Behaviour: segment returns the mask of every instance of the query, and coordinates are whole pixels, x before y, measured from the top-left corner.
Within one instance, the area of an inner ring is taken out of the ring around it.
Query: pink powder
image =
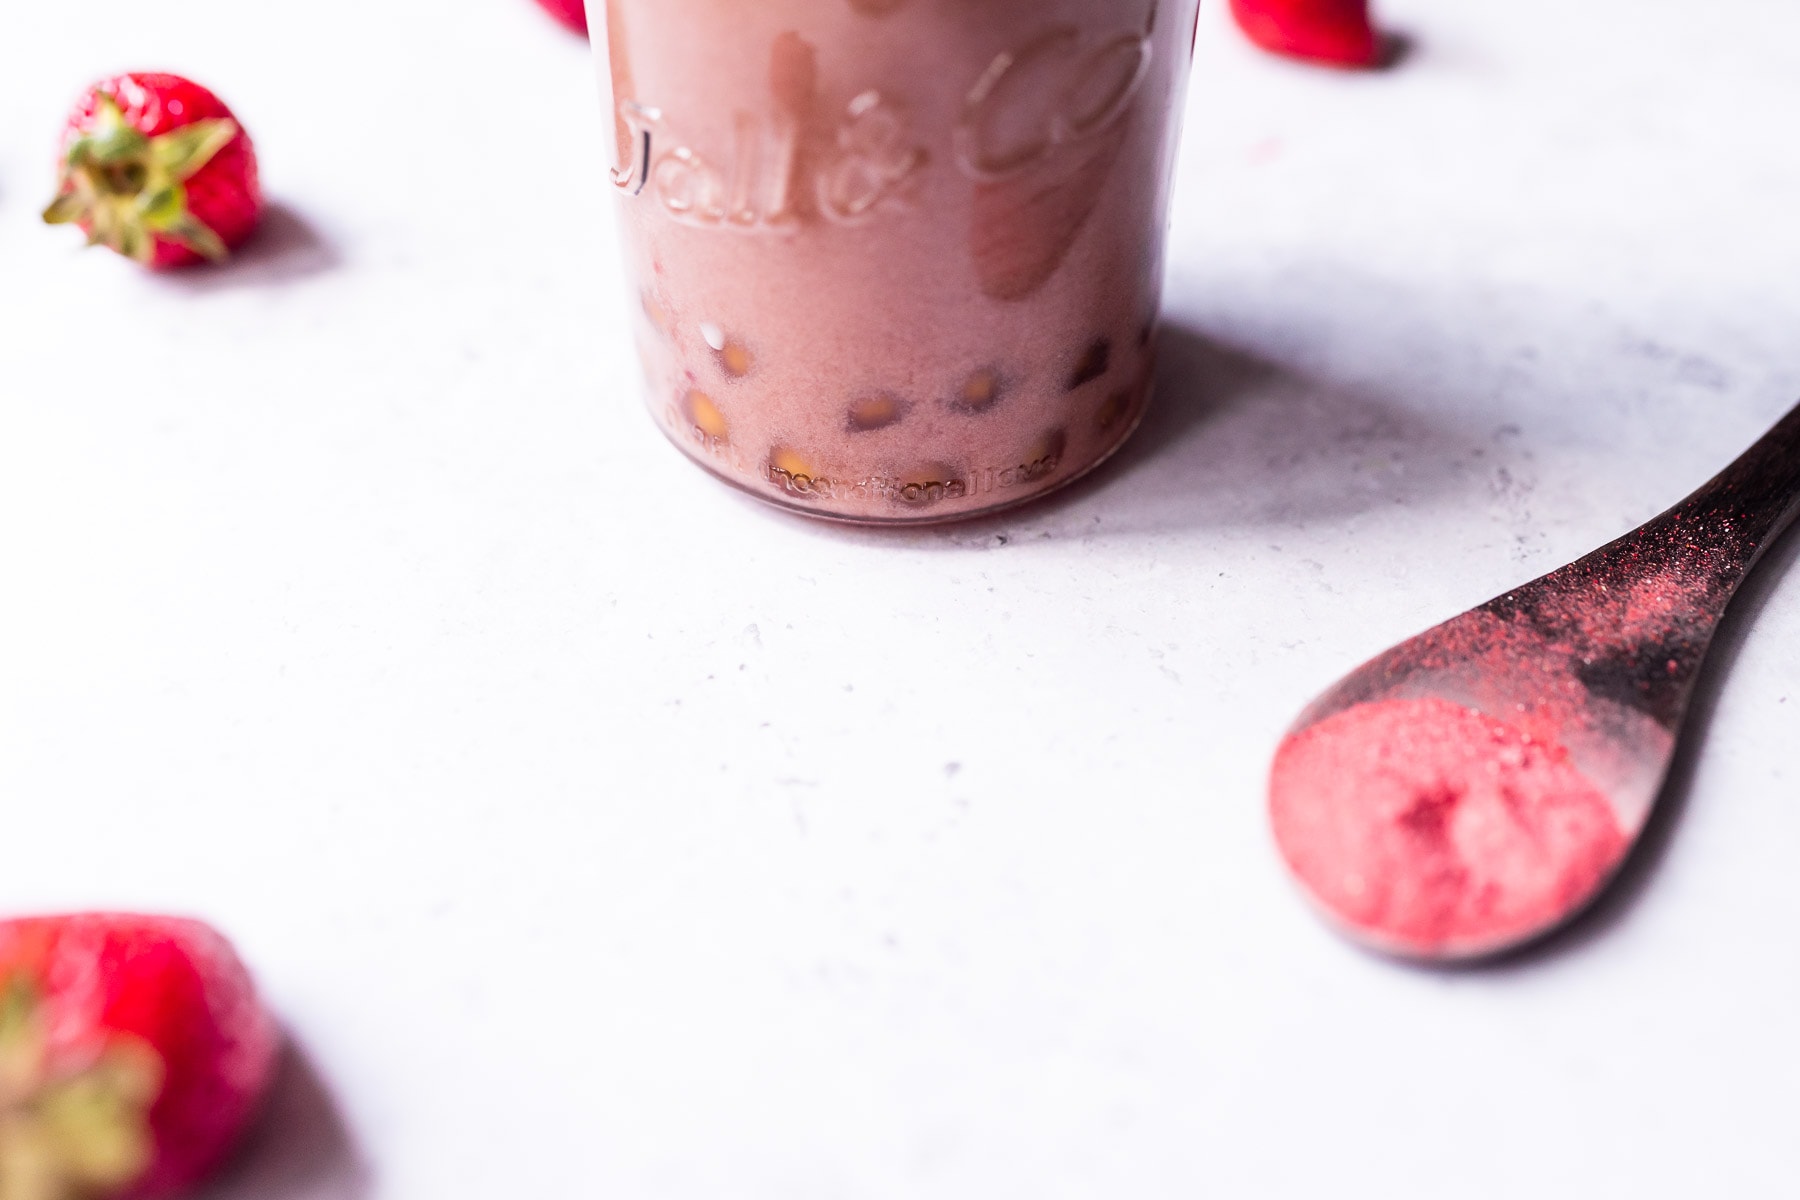
[[[1611,588],[1604,583],[1567,589],[1544,588],[1531,598],[1532,618],[1537,625],[1556,631],[1561,639],[1590,652],[1633,647],[1657,642],[1684,631],[1696,623],[1696,600],[1707,595],[1711,581],[1705,570],[1686,563],[1677,563],[1620,580]]]
[[[1439,698],[1369,702],[1341,712],[1288,738],[1276,756],[1271,783],[1271,811],[1277,842],[1291,869],[1320,904],[1345,925],[1374,943],[1399,952],[1473,954],[1502,946],[1549,927],[1587,900],[1614,871],[1629,846],[1609,799],[1574,766],[1562,746],[1536,739],[1505,722]]]

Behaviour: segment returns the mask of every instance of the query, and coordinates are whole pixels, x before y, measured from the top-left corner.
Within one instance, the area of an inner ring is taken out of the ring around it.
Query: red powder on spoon
[[[1271,810],[1276,840],[1292,871],[1327,911],[1368,941],[1401,952],[1477,954],[1543,928],[1586,901],[1614,871],[1629,846],[1610,801],[1575,766],[1562,746],[1535,739],[1503,721],[1441,699],[1411,699],[1360,704],[1290,736],[1277,754],[1271,781]]]

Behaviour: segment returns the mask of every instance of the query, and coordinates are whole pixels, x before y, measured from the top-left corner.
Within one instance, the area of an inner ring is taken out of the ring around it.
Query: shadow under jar
[[[637,294],[637,339],[652,415],[677,446],[718,477],[769,502],[821,517],[865,523],[922,523],[957,519],[1026,501],[1075,479],[1111,454],[1139,423],[1150,387],[1170,179],[1199,0],[607,0],[593,40],[613,106],[611,141],[627,271]]]

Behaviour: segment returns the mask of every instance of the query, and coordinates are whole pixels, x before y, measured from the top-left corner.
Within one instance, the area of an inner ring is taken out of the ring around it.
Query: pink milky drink
[[[822,517],[869,523],[920,523],[960,518],[1027,500],[1080,476],[1114,451],[1139,422],[1150,388],[1169,184],[1198,0],[605,0],[605,18],[589,22],[613,104],[613,171],[651,412],[673,442],[715,475],[772,503]]]

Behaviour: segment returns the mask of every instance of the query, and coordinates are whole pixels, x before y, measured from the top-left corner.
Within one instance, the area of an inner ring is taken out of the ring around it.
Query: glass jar
[[[1113,453],[1140,421],[1151,382],[1169,186],[1198,0],[604,0],[605,19],[590,21],[613,113],[610,132],[626,265],[636,294],[637,341],[652,415],[676,445],[715,476],[770,502],[813,515],[871,524],[953,520],[1025,501],[1073,480]]]

